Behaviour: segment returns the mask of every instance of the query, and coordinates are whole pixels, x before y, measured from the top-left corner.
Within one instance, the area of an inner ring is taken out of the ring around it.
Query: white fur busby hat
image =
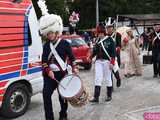
[[[42,14],[42,16],[39,21],[40,27],[40,33],[43,35],[47,35],[48,32],[59,32],[61,35],[63,31],[63,25],[61,17],[58,15],[53,14],[49,14],[48,11],[46,4],[45,6],[45,1],[43,0],[39,0],[38,2],[38,6],[40,7]]]

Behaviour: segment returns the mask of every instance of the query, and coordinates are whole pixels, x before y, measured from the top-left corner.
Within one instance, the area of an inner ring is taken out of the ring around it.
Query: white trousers
[[[112,85],[112,81],[111,74],[112,72],[109,67],[110,61],[106,60],[102,60],[104,59],[100,60],[96,60],[95,65],[95,86],[101,86],[102,85],[102,81],[105,80],[105,84],[107,87],[111,87]]]

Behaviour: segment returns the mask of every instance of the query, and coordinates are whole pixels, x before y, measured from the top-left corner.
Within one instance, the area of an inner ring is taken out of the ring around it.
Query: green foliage
[[[156,13],[160,13],[160,1],[156,0],[99,0],[99,13],[100,21],[104,21],[108,16],[115,16],[118,14],[147,14]],[[80,0],[79,2],[75,2],[72,7],[76,9],[77,8],[79,8],[81,17],[80,26],[84,28],[89,28],[95,26],[96,16],[96,10],[95,6],[96,0],[89,0],[83,1],[85,0]]]
[[[78,27],[81,28],[86,28],[93,27],[95,26],[96,16],[95,14],[96,10],[96,0],[75,0],[75,2],[71,4],[70,10],[71,8],[72,12],[73,10],[77,11],[80,15],[80,20],[78,24]]]
[[[67,11],[66,10],[66,5],[64,1],[65,0],[46,0],[46,4],[49,11],[48,11],[51,15],[52,13],[55,14],[60,15],[62,17],[63,21],[64,24],[68,24],[68,19],[69,15]],[[40,18],[41,14],[41,12],[37,4],[37,1],[39,0],[32,0],[32,2],[35,8],[37,15],[38,18]]]
[[[104,21],[108,16],[115,16],[118,14],[145,14],[156,13],[160,13],[160,1],[158,0],[99,0],[99,13],[100,21]],[[96,21],[96,0],[76,0],[72,3],[70,2],[66,5],[68,5],[71,12],[74,10],[80,13],[80,22],[78,23],[78,27],[81,28],[88,28],[95,27]],[[46,2],[50,13],[54,13],[58,14],[63,18],[64,24],[68,24],[69,13],[67,13],[66,8],[65,0],[45,0],[48,2]]]

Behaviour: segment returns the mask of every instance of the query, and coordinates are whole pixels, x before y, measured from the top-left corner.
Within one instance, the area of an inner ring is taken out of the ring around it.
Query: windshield
[[[85,41],[81,38],[73,38],[71,41],[71,46],[77,46],[86,45]]]

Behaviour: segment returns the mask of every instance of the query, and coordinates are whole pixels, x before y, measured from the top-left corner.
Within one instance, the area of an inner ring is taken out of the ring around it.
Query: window
[[[80,38],[75,38],[77,39],[72,39],[71,47],[72,46],[77,46],[86,45],[85,41],[84,40]]]
[[[32,43],[32,39],[30,29],[29,24],[28,27],[28,45],[29,47]]]

